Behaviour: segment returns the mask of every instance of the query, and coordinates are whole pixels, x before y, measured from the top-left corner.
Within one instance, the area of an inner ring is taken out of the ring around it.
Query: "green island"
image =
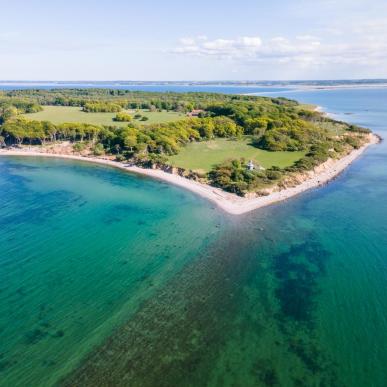
[[[57,152],[78,155],[101,157],[147,168],[158,168],[244,196],[252,193],[259,196],[267,194],[267,189],[292,185],[297,180],[297,176],[313,169],[329,159],[339,159],[368,142],[369,129],[334,120],[308,106],[290,99],[208,93],[160,93],[107,89],[68,89],[1,91],[0,96],[0,145],[4,147],[22,147],[26,145],[43,148],[52,153]]]

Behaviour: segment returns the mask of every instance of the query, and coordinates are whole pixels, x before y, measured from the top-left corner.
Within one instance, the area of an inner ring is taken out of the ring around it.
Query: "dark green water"
[[[387,357],[387,167],[386,144],[381,144],[370,149],[335,181],[323,188],[306,193],[295,199],[239,217],[226,216],[192,195],[161,183],[132,177],[110,169],[60,161],[1,159],[1,177],[0,238],[2,247],[0,307],[1,385],[50,385],[58,380],[67,385],[187,386],[385,386]],[[286,95],[322,105],[346,119],[370,127],[383,136],[387,119],[387,89],[306,92]]]

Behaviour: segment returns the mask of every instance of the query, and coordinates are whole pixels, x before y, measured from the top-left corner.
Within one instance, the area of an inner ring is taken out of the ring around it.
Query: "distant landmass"
[[[178,85],[217,86],[215,85],[224,86],[257,86],[261,87],[284,86],[321,86],[325,87],[352,86],[387,85],[387,79],[355,79],[351,80],[266,80],[262,81],[254,80],[242,80],[244,81],[230,80],[200,81],[185,80],[177,81],[162,81],[158,80],[150,81],[118,80],[95,81],[85,80],[62,81],[54,80],[43,81],[43,80],[36,81],[26,80],[0,80],[0,84],[24,84],[35,85],[43,84],[72,85],[86,84],[99,86],[102,85],[144,85]]]

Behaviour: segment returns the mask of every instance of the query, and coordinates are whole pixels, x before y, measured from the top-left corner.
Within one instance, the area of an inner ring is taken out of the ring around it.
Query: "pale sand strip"
[[[0,155],[7,156],[32,156],[55,157],[84,161],[107,165],[127,171],[148,176],[165,181],[189,190],[215,203],[222,209],[230,214],[236,215],[240,215],[268,205],[288,199],[305,191],[325,184],[337,176],[357,158],[362,154],[367,147],[380,141],[379,137],[372,134],[368,143],[359,149],[352,152],[339,160],[329,160],[318,167],[315,172],[310,172],[310,176],[297,186],[274,192],[267,196],[252,198],[243,198],[214,187],[156,169],[146,169],[119,162],[99,158],[70,155],[55,154],[26,150],[10,150],[8,149],[0,150]]]

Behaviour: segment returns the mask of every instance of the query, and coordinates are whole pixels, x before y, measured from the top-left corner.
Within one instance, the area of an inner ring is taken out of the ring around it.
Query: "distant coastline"
[[[82,161],[111,166],[129,172],[146,176],[164,181],[186,189],[207,199],[214,203],[220,208],[226,212],[233,215],[241,215],[266,206],[289,199],[306,191],[323,185],[334,179],[342,172],[370,146],[376,144],[381,141],[380,137],[374,134],[369,134],[369,139],[367,143],[360,148],[337,160],[330,159],[320,165],[312,171],[306,173],[302,182],[296,186],[287,188],[279,191],[273,191],[269,195],[251,198],[241,197],[212,186],[194,181],[181,176],[165,172],[159,169],[147,169],[125,163],[97,157],[81,156],[53,153],[40,152],[26,148],[18,150],[16,149],[4,149],[0,150],[0,156],[25,156],[52,157]]]
[[[9,90],[21,88],[56,88],[77,87],[100,88],[120,88],[125,89],[125,86],[129,87],[143,87],[146,89],[153,86],[166,87],[185,87],[189,86],[206,87],[240,87],[261,88],[270,90],[272,88],[286,88],[294,90],[313,90],[336,89],[371,88],[382,88],[387,87],[387,79],[365,79],[341,80],[282,80],[276,81],[266,80],[262,81],[256,80],[236,80],[224,81],[226,80],[200,81],[189,80],[179,81],[163,81],[159,80],[147,81],[121,80],[108,80],[104,81],[88,80],[74,80],[70,81],[56,80],[38,80],[34,81],[28,80],[0,80],[0,91],[3,87]]]

